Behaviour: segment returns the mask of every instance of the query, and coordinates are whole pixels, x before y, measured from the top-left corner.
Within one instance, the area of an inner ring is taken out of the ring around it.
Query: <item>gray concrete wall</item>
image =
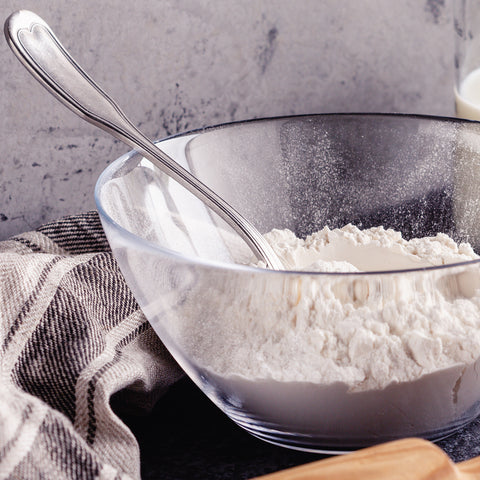
[[[138,0],[131,2],[120,0],[1,0],[0,19],[21,8],[30,9],[43,17],[78,61],[118,102],[147,135],[154,138],[217,123],[266,116],[327,112],[399,112],[453,115],[453,38],[450,0]],[[0,240],[65,215],[94,209],[93,190],[96,178],[107,164],[129,149],[94,127],[86,124],[51,97],[21,66],[2,39],[0,43],[0,74],[2,81],[0,92],[2,158],[0,164]]]

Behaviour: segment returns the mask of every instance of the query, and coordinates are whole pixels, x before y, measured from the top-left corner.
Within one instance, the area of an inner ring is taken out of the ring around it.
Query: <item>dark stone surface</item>
[[[322,458],[322,456],[295,451],[275,446],[257,439],[239,427],[224,414],[187,378],[177,383],[157,404],[151,414],[145,417],[123,417],[138,439],[141,451],[142,479],[148,480],[159,479],[174,480],[179,479],[216,479],[220,480],[247,479],[281,469]]]
[[[447,438],[436,443],[456,462],[460,462],[480,455],[480,419],[478,416],[474,421]]]
[[[197,479],[234,480],[247,479],[289,467],[302,464],[324,458],[324,456],[300,452],[271,445],[255,438],[236,425],[229,419],[187,378],[176,384],[157,404],[151,414],[145,417],[123,416],[123,420],[128,424],[139,441],[141,452],[142,478],[146,480],[162,479],[169,480]],[[480,455],[480,420],[478,419],[438,444],[455,461],[462,461]]]

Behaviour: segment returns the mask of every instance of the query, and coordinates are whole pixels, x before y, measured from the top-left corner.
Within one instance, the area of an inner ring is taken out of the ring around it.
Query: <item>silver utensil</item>
[[[4,30],[9,46],[28,71],[60,101],[75,113],[85,120],[108,132],[139,152],[165,173],[178,182],[201,200],[231,226],[245,241],[256,255],[271,268],[277,270],[285,268],[271,247],[257,229],[224,200],[189,172],[183,168],[139,131],[112,100],[83,70],[60,43],[48,25],[37,15],[24,9],[13,14],[6,20]]]

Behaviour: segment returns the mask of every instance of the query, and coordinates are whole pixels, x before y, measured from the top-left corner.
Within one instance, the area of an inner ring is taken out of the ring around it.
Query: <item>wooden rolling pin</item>
[[[256,480],[319,480],[323,479],[336,480],[378,480],[382,479],[395,480],[448,480],[452,479],[469,480],[480,479],[480,456],[457,464],[452,462],[445,452],[431,442],[415,438],[408,438],[364,449],[342,456],[333,457],[259,477]]]

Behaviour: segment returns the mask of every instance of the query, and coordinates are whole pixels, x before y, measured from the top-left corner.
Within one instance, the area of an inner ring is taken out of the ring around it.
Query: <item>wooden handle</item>
[[[382,479],[395,480],[447,480],[454,479],[469,480],[480,479],[480,461],[479,457],[455,465],[446,454],[439,447],[428,441],[415,438],[410,438],[391,442],[360,450],[344,456],[339,456],[284,470],[257,478],[257,480],[359,480],[378,480]]]
[[[465,480],[480,480],[480,457],[476,457],[458,464],[457,463],[457,467],[461,473],[460,479]]]

